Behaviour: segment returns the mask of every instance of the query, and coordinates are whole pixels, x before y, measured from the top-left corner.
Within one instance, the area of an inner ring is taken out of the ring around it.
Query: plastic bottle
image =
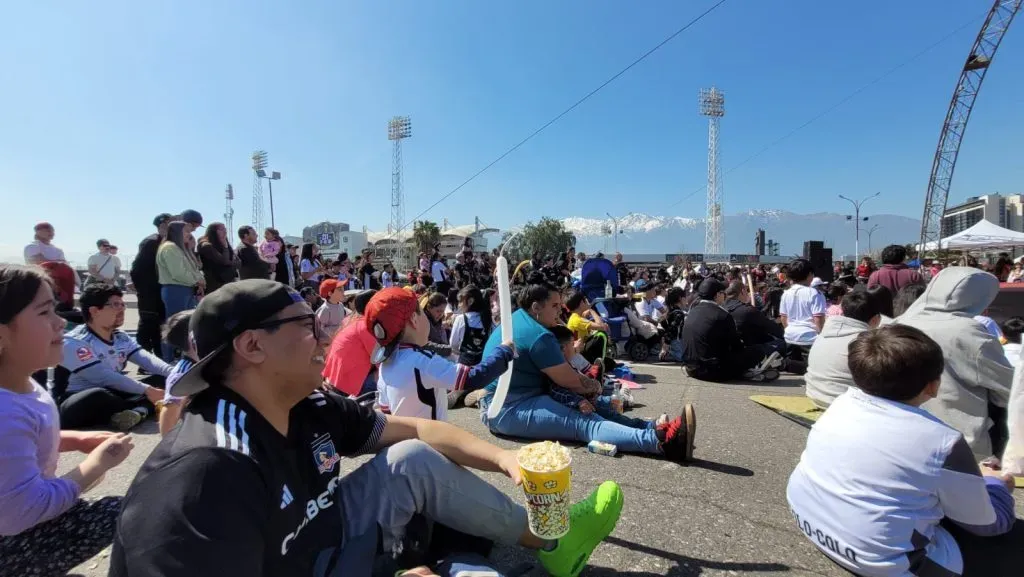
[[[606,281],[605,294],[605,298],[613,298],[614,295],[612,287],[610,281]]]
[[[621,415],[624,411],[624,402],[620,393],[617,389],[611,396],[611,400],[610,401],[612,409]]]

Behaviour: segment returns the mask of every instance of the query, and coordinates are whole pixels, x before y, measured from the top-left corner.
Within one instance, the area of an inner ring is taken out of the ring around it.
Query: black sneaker
[[[696,416],[694,407],[688,402],[684,407],[681,415],[668,423],[657,427],[658,432],[664,435],[661,447],[663,454],[670,460],[681,463],[692,460],[693,456],[696,427]]]

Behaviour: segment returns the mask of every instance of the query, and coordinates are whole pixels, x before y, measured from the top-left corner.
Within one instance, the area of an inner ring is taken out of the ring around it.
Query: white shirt
[[[463,390],[469,375],[470,368],[420,348],[401,344],[380,367],[378,379],[378,402],[394,416],[413,417],[444,421],[447,416],[447,393],[451,390]]]
[[[1021,364],[1021,358],[1022,344],[1018,343],[1011,343],[1009,342],[1003,345],[1004,353],[1008,360],[1015,370],[1019,368]]]
[[[441,261],[434,261],[431,266],[431,273],[434,283],[439,283],[447,281],[447,271],[448,267]]]
[[[640,317],[649,317],[656,321],[658,317],[658,313],[664,310],[665,308],[664,304],[656,299],[648,300],[641,298],[641,300],[635,303],[635,308]]]
[[[318,263],[311,262],[309,259],[303,259],[300,263],[300,273],[310,273],[314,271],[318,268]],[[317,282],[322,278],[323,274],[313,274],[308,280],[313,282]]]
[[[957,575],[962,574],[963,560],[955,539],[938,523],[945,517],[969,525],[985,526],[996,522],[996,514],[972,453],[961,434],[921,408],[868,395],[854,386],[835,400],[810,431],[805,450],[787,485],[787,499],[801,531],[830,559],[859,575],[885,577],[911,577],[909,555],[922,548],[929,559]]]
[[[36,240],[27,245],[24,250],[24,256],[26,264],[36,264],[35,259],[41,256],[43,261],[66,261],[63,250],[51,244],[46,244],[38,240]]]
[[[87,263],[90,268],[97,267],[98,269],[96,277],[108,281],[114,280],[116,273],[118,262],[116,255],[105,254],[98,252],[89,257]]]
[[[782,294],[780,306],[780,314],[787,317],[787,325],[784,332],[784,337],[787,342],[798,344],[811,344],[817,336],[817,329],[813,317],[818,316],[824,317],[827,309],[827,301],[821,292],[804,285],[794,284]]]
[[[386,271],[381,273],[381,283],[383,288],[389,288],[393,286],[392,275]]]

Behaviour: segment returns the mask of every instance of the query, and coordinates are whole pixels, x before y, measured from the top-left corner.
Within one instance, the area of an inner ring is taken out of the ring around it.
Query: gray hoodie
[[[818,404],[824,406],[830,405],[834,399],[843,393],[854,384],[848,365],[848,344],[861,333],[870,329],[869,325],[861,321],[841,316],[827,317],[821,332],[814,342],[809,353],[807,371],[805,375],[806,395]]]
[[[925,291],[905,313],[898,318],[896,322],[920,329],[937,342],[944,352],[945,364],[937,397],[921,406],[962,433],[976,455],[983,458],[991,456],[992,450],[988,432],[992,424],[988,416],[988,402],[1003,408],[1007,406],[1014,371],[997,339],[972,317],[980,314],[991,304],[1000,289],[998,279],[989,273],[970,267],[951,267],[943,270],[932,280]]]

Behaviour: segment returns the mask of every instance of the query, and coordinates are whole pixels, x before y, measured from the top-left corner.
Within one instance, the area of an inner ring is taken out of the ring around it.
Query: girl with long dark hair
[[[85,501],[80,496],[101,480],[105,473],[122,462],[132,450],[132,438],[124,434],[98,431],[61,431],[57,407],[45,388],[31,378],[32,373],[59,364],[63,355],[62,333],[65,323],[56,313],[52,283],[41,268],[0,264],[0,440],[0,575],[61,575],[97,554],[111,543],[121,502],[118,496]],[[88,455],[78,465],[62,475],[57,475],[59,452],[77,451]]]
[[[223,223],[215,222],[208,226],[205,233],[198,241],[198,253],[206,284],[205,294],[208,294],[226,284],[237,279],[239,262],[229,242],[226,228]]]
[[[304,243],[301,248],[300,259],[300,274],[305,286],[308,286],[318,290],[319,283],[323,276],[323,266],[318,255],[318,246],[314,243]]]
[[[484,346],[493,328],[493,319],[490,304],[477,287],[470,285],[461,290],[458,294],[458,307],[459,313],[454,317],[451,331],[450,344],[453,352],[459,355],[458,363],[468,366],[478,365],[481,360]]]
[[[185,231],[187,224],[181,220],[168,224],[167,237],[158,248],[156,259],[159,282],[161,286],[161,295],[165,308],[165,313],[168,317],[180,311],[195,308],[198,303],[197,295],[201,294],[205,288],[205,278],[195,255],[188,245],[188,240],[192,236]]]

